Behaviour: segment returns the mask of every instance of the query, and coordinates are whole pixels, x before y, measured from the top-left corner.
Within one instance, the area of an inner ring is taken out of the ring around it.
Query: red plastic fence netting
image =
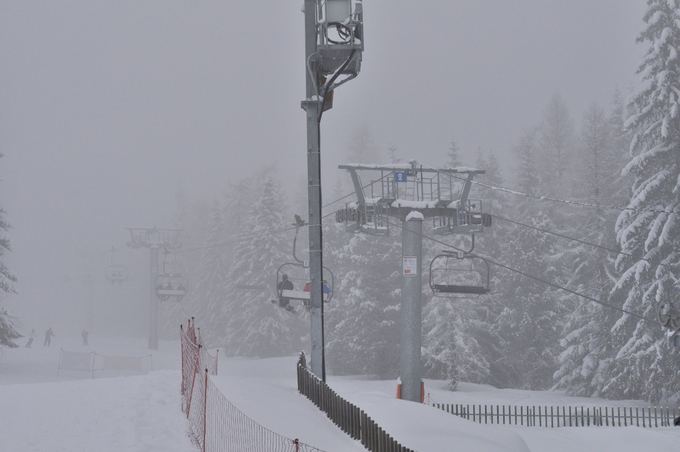
[[[202,452],[325,452],[320,449],[310,446],[296,439],[285,437],[261,425],[233,405],[211,380],[211,376],[217,374],[218,354],[209,352],[201,343],[200,332],[192,319],[180,327],[181,341],[182,378],[181,384],[182,410],[189,422],[189,431],[192,439]]]

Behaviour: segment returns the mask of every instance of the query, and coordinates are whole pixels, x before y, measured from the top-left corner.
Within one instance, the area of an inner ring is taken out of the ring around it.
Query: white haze
[[[8,264],[20,279],[9,309],[21,319],[22,331],[54,325],[57,333],[75,335],[85,323],[86,287],[82,279],[93,274],[97,325],[104,331],[143,334],[146,314],[145,252],[122,250],[117,254],[138,274],[125,289],[112,289],[104,278],[109,248],[127,241],[125,226],[172,226],[177,193],[192,199],[216,197],[232,181],[267,161],[277,165],[291,193],[305,176],[305,119],[299,104],[304,92],[302,1],[132,0],[0,0],[0,152],[6,155],[1,162],[0,205],[8,211],[14,252],[8,256]],[[399,0],[365,0],[366,44],[363,70],[358,79],[336,92],[335,109],[324,116],[322,149],[327,193],[339,175],[336,169],[352,131],[366,123],[381,150],[396,145],[399,155],[442,164],[448,143],[454,137],[472,162],[477,148],[495,152],[504,163],[510,164],[509,151],[521,130],[536,122],[543,105],[553,93],[561,93],[576,118],[592,100],[606,104],[615,88],[629,91],[641,50],[634,42],[645,3],[638,0],[407,1]]]

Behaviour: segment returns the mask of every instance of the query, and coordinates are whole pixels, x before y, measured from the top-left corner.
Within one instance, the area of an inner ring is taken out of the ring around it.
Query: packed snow
[[[186,421],[180,410],[179,383],[179,345],[174,342],[161,342],[161,350],[153,353],[153,370],[147,374],[121,377],[91,378],[87,372],[56,373],[59,347],[5,349],[0,362],[0,397],[10,410],[3,410],[0,416],[0,450],[28,452],[129,451],[190,452],[196,450],[188,438]],[[553,429],[483,425],[471,422],[426,405],[395,399],[395,380],[378,380],[367,377],[330,377],[328,383],[350,401],[360,406],[402,444],[420,452],[458,450],[523,452],[548,450],[561,452],[589,450],[625,452],[642,450],[675,451],[680,443],[680,429],[668,428],[649,429],[635,428],[567,428]],[[220,362],[220,375],[213,380],[231,402],[255,421],[282,435],[300,440],[326,451],[361,451],[363,447],[339,430],[312,403],[297,392],[295,368],[296,358],[292,357],[260,359],[228,358]],[[430,401],[453,403],[504,403],[527,404],[616,405],[610,401],[569,397],[560,392],[544,391],[501,390],[490,386],[461,383],[455,393],[446,389],[447,381],[426,380],[426,391]],[[79,347],[75,340],[60,344],[67,348],[122,354],[144,351],[145,340],[98,339],[89,347]],[[618,404],[644,406],[640,401],[625,401]]]

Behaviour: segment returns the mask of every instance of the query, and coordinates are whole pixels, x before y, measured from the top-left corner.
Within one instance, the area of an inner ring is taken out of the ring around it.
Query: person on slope
[[[44,347],[50,347],[51,345],[51,341],[52,339],[55,335],[51,327],[49,327],[46,331],[44,337]]]
[[[25,345],[26,348],[31,348],[34,340],[35,334],[35,329],[32,329],[29,336],[27,341]]]
[[[81,334],[82,342],[83,346],[88,346],[88,344],[89,332],[85,329],[84,328],[81,332]]]

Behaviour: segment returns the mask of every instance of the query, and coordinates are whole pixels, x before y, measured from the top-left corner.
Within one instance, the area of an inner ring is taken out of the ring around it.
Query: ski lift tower
[[[481,201],[469,199],[473,178],[485,171],[472,168],[427,168],[414,161],[407,164],[373,165],[345,164],[339,167],[350,174],[357,199],[336,212],[336,221],[345,224],[348,231],[389,236],[391,219],[402,221],[402,293],[401,316],[400,360],[401,398],[412,401],[422,401],[421,387],[422,297],[423,286],[422,263],[423,254],[422,250],[423,222],[431,218],[434,232],[440,234],[470,234],[474,239],[474,234],[491,226],[491,216],[483,212]]]
[[[128,228],[130,235],[130,240],[128,246],[135,249],[144,248],[149,249],[150,253],[150,281],[149,304],[149,330],[148,347],[152,350],[158,350],[158,337],[159,297],[157,291],[157,281],[159,273],[159,252],[161,248],[165,250],[175,250],[180,248],[181,244],[179,239],[182,231],[178,229],[161,229],[155,228]]]
[[[311,284],[310,307],[311,329],[311,371],[325,382],[324,326],[323,315],[323,272],[321,212],[322,203],[321,188],[320,143],[320,125],[323,112],[332,108],[334,90],[359,74],[364,47],[363,32],[363,0],[304,0],[305,28],[305,54],[306,96],[301,105],[306,112],[307,126],[307,146],[309,229],[309,264]]]

